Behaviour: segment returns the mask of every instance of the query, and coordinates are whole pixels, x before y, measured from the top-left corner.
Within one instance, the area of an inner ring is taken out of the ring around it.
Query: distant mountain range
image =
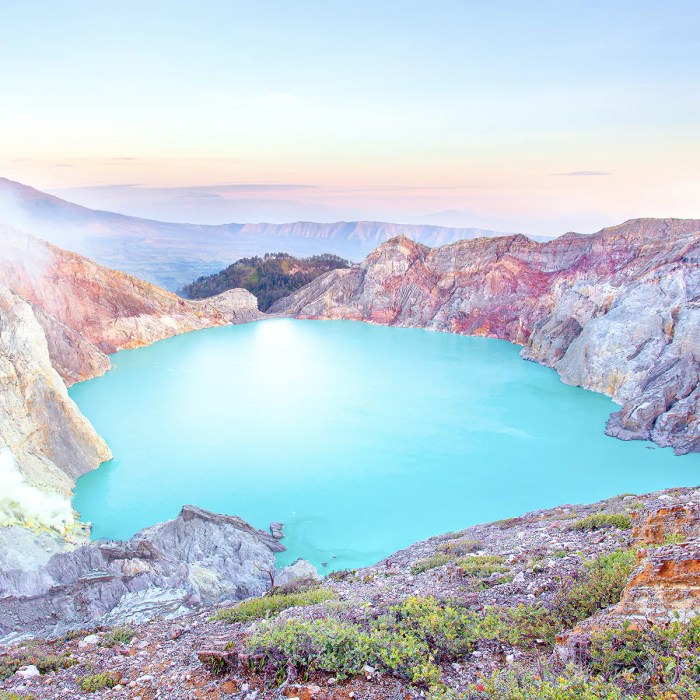
[[[369,221],[328,223],[298,222],[283,224],[257,223],[234,223],[219,225],[202,225],[161,222],[86,208],[5,178],[0,178],[0,221],[31,233],[61,247],[89,257],[103,265],[132,274],[174,291],[201,276],[218,272],[240,258],[282,251],[297,256],[331,253],[353,261],[359,261],[378,245],[401,234],[428,246],[438,246],[459,240],[504,235],[500,232],[475,228],[455,228],[427,225],[408,225]]]

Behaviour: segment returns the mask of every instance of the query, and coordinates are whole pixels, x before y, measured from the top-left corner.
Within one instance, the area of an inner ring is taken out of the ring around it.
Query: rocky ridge
[[[35,189],[0,177],[0,220],[36,235],[60,247],[75,251],[111,268],[119,269],[174,291],[202,275],[214,274],[239,258],[283,251],[301,257],[324,253],[331,253],[358,261],[376,246],[394,236],[403,234],[433,246],[465,238],[502,234],[478,228],[455,228],[426,225],[409,225],[369,221],[322,223],[307,221],[280,224],[268,223],[230,223],[219,225],[203,225],[157,221],[79,206]]]
[[[275,571],[274,553],[286,549],[273,534],[257,530],[240,518],[215,514],[193,506],[185,506],[177,518],[143,530],[128,541],[101,541],[84,544],[71,551],[56,553],[46,561],[21,568],[0,565],[0,641],[40,634],[61,634],[73,629],[99,624],[139,622],[155,616],[175,617],[195,607],[226,601],[235,601],[264,593],[270,587],[270,573]]]
[[[542,244],[520,235],[462,241],[432,249],[400,236],[380,246],[361,263],[349,269],[331,271],[272,307],[270,311],[300,318],[348,319],[500,338],[523,346],[522,357],[553,367],[565,382],[606,394],[623,406],[608,420],[607,433],[623,439],[650,439],[662,446],[671,446],[679,454],[700,450],[700,422],[698,418],[700,359],[700,220],[638,219],[589,235],[569,234]]]

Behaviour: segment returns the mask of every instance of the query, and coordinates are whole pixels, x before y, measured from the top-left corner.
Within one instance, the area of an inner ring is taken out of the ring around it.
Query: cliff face
[[[233,290],[202,302],[188,302],[151,284],[100,266],[83,257],[59,249],[22,232],[0,226],[0,446],[10,450],[0,456],[21,497],[0,494],[0,524],[32,522],[62,531],[72,520],[69,499],[74,480],[110,457],[109,449],[68,396],[66,385],[102,374],[109,368],[108,354],[117,350],[141,346],[176,334],[206,327],[251,320],[259,317],[255,297],[242,290]],[[61,504],[54,502],[47,517],[46,494],[59,498]]]
[[[240,518],[215,514],[193,506],[184,506],[177,518],[143,530],[130,540],[90,543],[69,552],[58,553],[41,565],[23,570],[0,565],[0,640],[48,631],[58,634],[68,629],[110,621],[110,616],[121,621],[137,621],[158,615],[170,617],[202,604],[211,605],[224,600],[235,601],[264,593],[270,586],[270,574],[275,568],[274,553],[286,550],[270,533],[255,529]]]
[[[697,418],[700,395],[700,221],[641,219],[610,228],[590,236],[568,234],[545,244],[520,236],[465,241],[430,249],[400,236],[379,247],[355,268],[330,272],[272,307],[270,311],[302,317],[362,320],[389,325],[411,326],[505,339],[524,346],[522,356],[557,369],[563,381],[609,395],[623,406],[609,421],[607,433],[625,439],[651,439],[680,453],[700,450],[700,423]]]

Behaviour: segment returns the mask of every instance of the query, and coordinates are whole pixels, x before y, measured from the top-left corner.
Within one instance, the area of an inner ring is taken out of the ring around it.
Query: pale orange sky
[[[206,2],[206,12],[189,3],[155,0],[146,7],[134,0],[110,8],[74,0],[60,4],[32,1],[0,10],[0,58],[5,66],[0,117],[0,174],[83,204],[156,218],[208,222],[367,219],[433,223],[555,234],[571,229],[591,230],[637,216],[700,217],[700,46],[696,30],[700,14],[694,2],[553,3],[542,0],[526,5],[513,1],[480,6],[454,1],[369,3],[286,3]]]

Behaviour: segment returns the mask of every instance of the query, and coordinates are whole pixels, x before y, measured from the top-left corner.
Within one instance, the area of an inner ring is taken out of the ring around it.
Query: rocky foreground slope
[[[50,528],[64,533],[75,524],[69,499],[74,480],[110,457],[109,449],[68,396],[67,385],[104,373],[110,366],[108,355],[120,349],[137,347],[180,333],[207,327],[252,320],[259,317],[255,298],[243,290],[234,290],[201,302],[191,302],[131,276],[102,267],[81,256],[60,249],[20,231],[0,225],[0,476],[5,487],[0,494],[0,526],[15,523]]]
[[[700,220],[638,219],[589,236],[572,233],[542,244],[521,236],[467,240],[431,249],[401,236],[382,245],[352,269],[331,271],[272,307],[270,311],[304,318],[349,319],[501,338],[523,345],[522,356],[554,368],[565,382],[607,394],[623,406],[608,422],[607,433],[625,439],[650,439],[663,446],[672,446],[678,454],[700,450],[700,422],[698,418],[700,362]]]
[[[0,647],[0,690],[38,699],[97,697],[183,700],[236,698],[258,700],[286,697],[307,700],[358,699],[505,700],[689,700],[700,696],[700,511],[699,489],[677,489],[643,496],[625,495],[587,506],[564,506],[436,537],[414,545],[364,569],[332,573],[324,582],[278,580],[275,592],[234,605],[205,608],[178,619],[112,627],[109,622],[32,644]]]

